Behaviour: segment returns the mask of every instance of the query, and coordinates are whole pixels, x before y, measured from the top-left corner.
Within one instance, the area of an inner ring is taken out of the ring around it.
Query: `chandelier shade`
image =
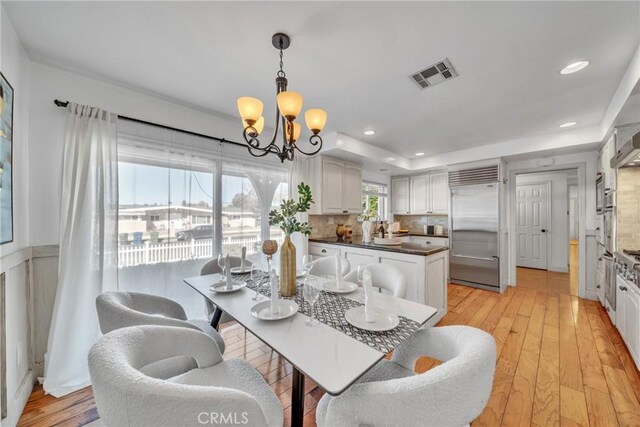
[[[258,99],[250,97],[240,97],[237,101],[238,110],[241,117],[245,123],[249,126],[255,124],[262,115],[263,107],[263,103]]]
[[[325,127],[327,120],[327,112],[321,109],[310,109],[305,112],[305,121],[312,134],[307,141],[312,147],[310,151],[304,151],[296,142],[300,139],[302,125],[293,121],[301,114],[303,105],[303,97],[301,93],[287,90],[288,81],[283,68],[283,51],[289,47],[290,39],[286,34],[277,33],[272,36],[272,45],[279,50],[280,62],[280,68],[277,72],[275,81],[276,85],[276,113],[274,134],[268,144],[261,144],[258,138],[264,129],[263,104],[259,99],[250,97],[240,97],[237,101],[238,111],[244,125],[243,136],[250,154],[256,157],[261,157],[271,153],[276,154],[281,161],[294,159],[295,150],[305,155],[315,155],[321,150],[323,141],[319,134]],[[277,143],[279,132],[283,140],[281,146]]]
[[[321,109],[310,109],[305,112],[305,121],[310,131],[315,135],[316,135],[322,131],[326,123],[327,117],[327,112]]]

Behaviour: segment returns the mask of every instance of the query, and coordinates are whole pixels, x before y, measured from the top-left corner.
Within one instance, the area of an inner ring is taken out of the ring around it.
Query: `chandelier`
[[[318,147],[308,152],[301,149],[297,144],[301,131],[301,125],[295,121],[302,109],[303,97],[300,93],[286,90],[288,82],[283,67],[283,51],[290,46],[290,38],[286,34],[277,33],[272,36],[272,44],[280,53],[279,71],[275,80],[276,86],[276,115],[275,130],[270,142],[262,147],[258,138],[264,128],[263,103],[259,99],[250,97],[240,97],[237,101],[238,110],[243,122],[243,136],[250,154],[256,157],[261,157],[271,153],[276,154],[281,161],[293,160],[296,150],[305,155],[314,155],[321,150],[323,142],[320,133],[326,124],[327,114],[323,109],[310,109],[305,112],[305,122],[312,134],[308,140],[312,147]],[[277,142],[280,126],[282,126],[282,145]]]

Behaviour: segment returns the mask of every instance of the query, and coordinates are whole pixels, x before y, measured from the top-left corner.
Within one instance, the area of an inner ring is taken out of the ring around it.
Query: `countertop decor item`
[[[346,230],[344,226],[344,224],[337,224],[336,227],[336,235],[338,239],[342,239],[344,236]]]
[[[308,140],[312,151],[303,151],[297,141],[300,135],[301,126],[294,121],[299,115],[302,109],[303,97],[300,93],[287,90],[288,81],[283,68],[283,51],[290,46],[290,37],[282,33],[277,33],[272,36],[272,45],[279,50],[280,61],[276,79],[276,117],[273,136],[268,144],[262,146],[258,138],[264,127],[263,104],[259,99],[248,97],[240,97],[237,101],[238,110],[244,127],[243,136],[250,154],[256,157],[261,157],[273,152],[282,162],[294,159],[295,150],[305,155],[314,155],[321,150],[323,141],[319,134],[325,126],[327,118],[326,111],[319,109],[310,109],[305,112],[305,121],[312,134]],[[282,123],[282,146],[276,145],[281,121]]]
[[[274,209],[269,214],[269,225],[273,226],[277,224],[285,234],[285,239],[281,247],[280,256],[280,294],[284,297],[293,296],[296,292],[296,249],[290,238],[294,232],[299,232],[307,236],[311,234],[311,228],[307,222],[301,223],[296,217],[297,214],[307,212],[314,201],[309,186],[302,182],[297,187],[299,196],[297,201],[294,199],[283,200],[280,205],[280,209]]]

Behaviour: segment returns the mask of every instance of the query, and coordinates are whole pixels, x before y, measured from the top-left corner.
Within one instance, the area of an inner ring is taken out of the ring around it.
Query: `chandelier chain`
[[[280,51],[279,55],[280,59],[279,64],[280,69],[277,74],[279,78],[280,77],[284,77],[287,75],[286,74],[283,69],[283,42],[281,38],[280,42],[280,46],[279,51]]]

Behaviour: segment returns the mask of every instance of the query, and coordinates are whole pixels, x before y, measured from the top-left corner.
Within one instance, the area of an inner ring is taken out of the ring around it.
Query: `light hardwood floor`
[[[547,426],[555,425],[640,426],[640,375],[618,333],[599,303],[572,296],[561,286],[553,285],[555,275],[547,275],[540,281],[529,276],[530,270],[519,271],[518,279],[531,285],[512,288],[502,294],[456,285],[449,285],[449,311],[439,325],[471,325],[491,333],[496,339],[498,358],[492,395],[482,415],[473,422],[473,426],[524,425]],[[232,325],[221,330],[228,347],[224,358],[243,358],[259,370],[278,396],[285,410],[285,425],[289,425],[291,390],[291,366],[254,336],[237,325]],[[20,420],[19,426],[100,425],[90,387],[60,399],[45,396],[39,386],[33,393]],[[324,391],[313,382],[307,379],[304,426],[315,426],[315,408]],[[423,372],[440,363],[423,357],[416,365],[416,371]]]

